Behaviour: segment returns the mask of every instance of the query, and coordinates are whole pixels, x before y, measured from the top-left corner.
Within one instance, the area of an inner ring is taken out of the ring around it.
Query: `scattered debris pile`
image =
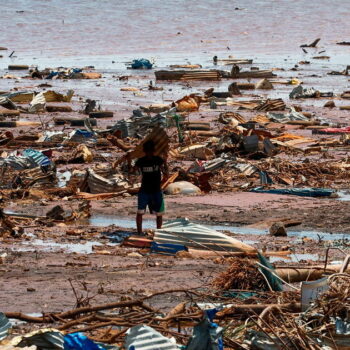
[[[203,221],[211,221],[209,196],[213,191],[220,206],[222,193],[245,192],[257,197],[265,194],[321,197],[330,202],[337,192],[348,188],[350,163],[348,155],[350,127],[346,120],[347,102],[350,96],[345,86],[341,95],[327,89],[320,91],[301,81],[300,75],[282,80],[277,77],[279,69],[263,69],[251,66],[253,59],[213,58],[214,65],[181,64],[154,71],[155,62],[143,58],[127,63],[133,75],[112,77],[121,86],[117,90],[138,98],[133,105],[130,100],[117,110],[102,110],[98,99],[88,98],[69,89],[62,93],[46,83],[33,87],[36,79],[78,87],[84,82],[98,86],[110,72],[99,73],[93,67],[40,69],[21,65],[9,65],[8,70],[24,71],[17,77],[9,73],[1,78],[27,84],[0,93],[0,227],[0,239],[8,251],[0,252],[0,265],[5,263],[13,246],[47,238],[59,240],[68,246],[86,240],[95,254],[93,262],[81,253],[74,253],[72,260],[53,267],[72,266],[84,277],[84,266],[109,278],[109,273],[136,279],[124,295],[109,289],[108,303],[92,303],[92,298],[82,298],[73,290],[77,300],[74,309],[50,311],[50,303],[39,310],[40,314],[23,314],[17,311],[0,313],[0,347],[6,349],[117,349],[123,347],[129,350],[164,348],[193,350],[296,349],[320,350],[350,348],[349,327],[349,277],[346,261],[340,266],[329,262],[328,252],[322,264],[284,263],[280,267],[268,261],[269,257],[293,255],[294,249],[303,249],[308,237],[299,237],[299,241],[288,241],[287,224],[279,218],[270,222],[268,240],[276,244],[277,250],[257,249],[258,243],[247,243],[233,234],[192,222],[182,216],[164,223],[162,227],[142,237],[117,229],[99,231],[89,223],[92,211],[124,206],[140,189],[140,179],[135,167],[136,159],[144,156],[143,144],[151,139],[155,145],[155,154],[167,160],[171,176],[162,180],[162,191],[173,199],[207,194],[201,207]],[[186,274],[196,288],[186,288],[182,279],[176,280],[183,288],[167,290],[150,291],[136,288],[146,273],[162,272],[160,279],[172,277],[167,269],[178,263],[177,269]],[[105,272],[112,260],[100,257],[119,254],[124,259],[134,259],[130,265]],[[328,79],[349,74],[347,66],[344,71],[332,71],[326,75]],[[338,248],[319,237],[310,244]],[[349,243],[343,237],[341,253],[346,253]],[[316,40],[302,48],[315,48],[320,39]],[[23,254],[19,251],[11,257],[10,264]],[[50,264],[37,261],[34,265],[37,269]],[[196,268],[202,263],[211,275],[203,277],[204,267]],[[137,87],[124,85],[128,80],[139,83]],[[312,56],[313,59],[328,59],[328,56]],[[12,271],[12,266],[8,265],[1,272]],[[37,215],[28,213],[35,205]],[[26,265],[21,270],[21,274],[30,270]],[[185,269],[180,263],[190,259]],[[101,287],[97,293],[103,295],[105,290]],[[91,239],[98,236],[95,246]],[[128,273],[135,265],[138,270]],[[218,69],[229,64],[229,69]],[[36,260],[41,255],[35,250]],[[319,102],[312,106],[313,98]],[[13,320],[25,322],[17,325]]]
[[[230,258],[230,267],[224,272],[219,275],[213,282],[213,286],[223,291],[228,290],[236,290],[259,291],[269,291],[268,285],[264,277],[253,260],[249,258]]]

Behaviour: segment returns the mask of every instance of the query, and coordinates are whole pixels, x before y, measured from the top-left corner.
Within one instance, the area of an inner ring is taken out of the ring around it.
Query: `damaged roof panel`
[[[158,243],[163,243],[181,244],[190,247],[200,249],[206,248],[212,250],[221,251],[225,250],[243,252],[256,252],[255,248],[254,248],[220,232],[208,228],[198,224],[192,223],[187,219],[178,219],[166,222],[162,228],[155,231],[154,240]]]

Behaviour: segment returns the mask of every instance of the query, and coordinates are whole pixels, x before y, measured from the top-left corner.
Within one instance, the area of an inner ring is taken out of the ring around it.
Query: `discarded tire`
[[[93,112],[89,113],[89,117],[92,118],[112,118],[113,116],[113,112],[109,111],[101,111],[99,112]]]

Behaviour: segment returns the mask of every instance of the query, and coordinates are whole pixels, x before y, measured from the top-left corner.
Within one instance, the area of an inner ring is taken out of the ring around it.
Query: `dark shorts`
[[[160,216],[164,214],[165,209],[164,204],[163,195],[162,191],[152,193],[148,193],[141,191],[138,194],[138,213],[143,215],[146,211],[147,206],[148,206],[150,213],[155,213]]]

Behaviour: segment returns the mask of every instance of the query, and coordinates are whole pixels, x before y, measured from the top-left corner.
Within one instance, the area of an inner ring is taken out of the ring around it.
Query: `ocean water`
[[[144,57],[154,61],[154,69],[162,69],[171,64],[199,64],[208,69],[214,68],[212,58],[215,54],[224,59],[230,55],[236,58],[252,58],[255,66],[261,69],[281,68],[278,72],[278,79],[299,78],[308,87],[339,93],[350,88],[348,77],[327,75],[331,70],[342,71],[349,63],[350,46],[336,45],[340,41],[350,41],[350,1],[340,0],[320,0],[316,3],[308,0],[202,0],[198,1],[178,0],[16,0],[8,1],[0,0],[1,9],[0,24],[0,46],[8,47],[8,51],[0,51],[0,76],[7,74],[23,77],[27,71],[7,71],[8,64],[23,64],[36,66],[40,69],[47,67],[77,67],[94,66],[105,78],[98,81],[52,81],[53,88],[63,92],[73,88],[77,95],[102,101],[103,107],[117,112],[116,119],[130,115],[130,110],[137,108],[139,104],[163,103],[180,98],[186,93],[196,92],[212,87],[226,91],[228,82],[224,79],[220,82],[191,82],[191,87],[186,89],[180,84],[170,84],[168,89],[130,98],[131,94],[118,91],[126,84],[143,85],[139,81],[155,80],[153,71],[126,71],[126,63],[136,58]],[[7,91],[15,88],[32,89],[32,81],[8,79],[0,79],[0,91]],[[269,92],[269,97],[288,99],[291,86],[277,85],[275,90]],[[322,38],[317,48],[306,48],[307,54],[300,48],[301,44],[310,43],[317,38]],[[125,74],[134,76],[134,80],[129,82],[118,82],[112,77]],[[310,61],[311,65],[301,65],[298,71],[290,71],[299,61]],[[321,99],[304,102],[322,105],[326,102]],[[318,55],[329,55],[329,60],[312,59]],[[229,70],[229,66],[217,66]],[[241,69],[250,69],[249,65]],[[10,59],[9,54],[15,51]]]
[[[187,57],[202,55],[248,55],[261,54],[277,56],[292,55],[301,52],[300,45],[311,42],[318,37],[322,39],[319,46],[327,48],[327,52],[349,54],[350,48],[337,46],[336,42],[350,40],[350,0],[320,0],[316,2],[308,0],[202,0],[198,1],[176,0],[16,0],[7,1],[0,0],[1,10],[1,18],[0,45],[16,51],[17,57],[41,59],[45,58],[92,57],[112,56],[117,58],[138,55],[174,55],[183,55]]]

